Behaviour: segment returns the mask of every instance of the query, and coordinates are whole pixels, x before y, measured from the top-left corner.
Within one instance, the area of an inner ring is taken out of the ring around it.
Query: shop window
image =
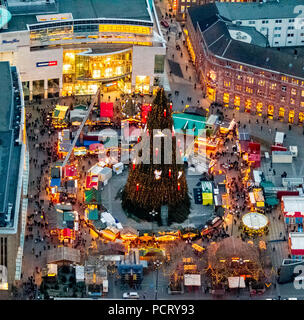
[[[224,81],[224,86],[226,87],[230,87],[230,83],[231,85],[230,81]]]
[[[259,86],[264,86],[265,84],[265,80],[259,80],[258,83]]]
[[[304,107],[304,101],[301,101],[300,105],[302,106],[300,107]]]
[[[108,79],[125,76],[131,72],[132,64],[132,55],[130,50],[125,52],[121,53],[98,56],[76,55],[76,78],[80,80],[83,79]]]
[[[294,121],[294,117],[295,113],[294,110],[291,110],[289,113],[289,117],[288,121],[289,123],[293,123]]]
[[[293,105],[295,104],[295,99],[291,98],[290,100],[290,104]]]
[[[276,88],[276,83],[270,83],[269,87],[271,90],[275,90]]]
[[[303,124],[304,120],[304,113],[302,112],[300,112],[299,115],[299,124]]]
[[[141,93],[148,94],[150,90],[150,77],[148,76],[136,76],[135,91],[137,93]]]
[[[112,24],[114,25],[106,24],[100,24],[99,27],[99,32],[112,32],[110,33],[117,32],[122,33],[141,34],[150,34],[153,32],[152,31],[151,27],[140,26],[128,25],[118,25]]]
[[[207,87],[207,95],[209,99],[213,102],[215,101],[215,89],[210,87]]]
[[[283,107],[282,107],[280,108],[279,109],[279,113],[278,117],[280,121],[283,121],[284,117],[285,111]]]
[[[291,94],[294,95],[296,95],[297,94],[297,90],[294,88],[291,89]]]
[[[49,79],[48,82],[48,98],[60,97],[59,96],[59,80],[58,78],[56,79]]]
[[[298,85],[299,84],[299,80],[291,78],[293,79],[291,80],[292,84]]]
[[[263,105],[260,101],[259,103],[257,103],[256,107],[256,111],[257,115],[261,116],[262,115],[262,111]]]
[[[239,96],[235,96],[234,103],[235,108],[238,109],[239,109],[240,103],[240,97]]]
[[[250,99],[246,99],[245,104],[245,110],[246,112],[250,112],[252,103]]]
[[[235,88],[235,90],[240,91],[242,91],[242,86],[240,85],[236,85]]]
[[[229,93],[224,93],[223,98],[223,102],[225,105],[226,106],[230,105],[229,104]]]
[[[301,97],[304,97],[304,90],[301,90]]]
[[[163,55],[155,55],[154,74],[155,73],[164,73],[164,68],[165,56]]]
[[[33,96],[34,98],[40,96],[42,98],[44,98],[44,80],[35,80],[37,81],[33,81]]]
[[[195,52],[194,54],[194,49],[189,36],[188,35],[186,39],[187,45],[187,47],[189,51],[191,59],[192,59],[193,63],[195,63],[196,59]]]
[[[285,102],[286,100],[285,96],[281,96],[280,100],[281,102]]]
[[[270,119],[274,118],[273,117],[274,110],[274,106],[273,105],[269,105],[268,107],[267,114]]]

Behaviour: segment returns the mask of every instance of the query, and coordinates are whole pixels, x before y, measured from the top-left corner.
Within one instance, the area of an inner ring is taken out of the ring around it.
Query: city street
[[[167,51],[163,86],[173,103],[173,111],[181,113],[187,105],[210,109],[210,114],[216,114],[218,109],[223,112],[224,118],[229,121],[233,119],[238,123],[239,128],[246,128],[253,141],[261,143],[261,168],[267,180],[273,182],[275,186],[281,186],[281,174],[285,171],[289,177],[302,177],[304,173],[304,150],[303,127],[294,125],[289,131],[289,125],[283,122],[266,119],[246,113],[241,113],[234,109],[210,107],[210,101],[204,97],[197,75],[184,42],[180,24],[173,19],[166,18],[167,2],[158,0],[156,4],[159,8],[159,19],[166,19],[170,28],[160,27],[167,42]],[[19,288],[19,299],[37,299],[38,289],[42,281],[42,269],[46,267],[48,250],[66,245],[81,250],[81,264],[85,261],[89,248],[94,242],[87,225],[80,223],[76,241],[67,244],[58,240],[58,236],[52,236],[48,227],[48,213],[54,209],[47,193],[49,182],[51,165],[58,160],[56,145],[59,131],[45,125],[44,121],[49,111],[53,111],[55,104],[66,105],[88,104],[92,96],[71,97],[42,100],[42,103],[35,102],[26,105],[27,133],[30,158],[29,203],[22,267],[22,281],[24,285]],[[223,297],[217,298],[208,291],[206,281],[197,291],[188,291],[174,296],[168,293],[169,275],[169,268],[161,266],[158,272],[150,270],[146,271],[140,287],[136,289],[141,299],[154,300],[157,292],[157,299],[180,300],[236,299],[240,300],[294,297],[304,300],[304,291],[295,289],[292,283],[276,284],[277,271],[284,259],[289,257],[288,234],[281,211],[280,204],[268,214],[269,223],[269,234],[264,234],[257,240],[264,240],[267,245],[266,257],[271,261],[271,270],[270,283],[264,295],[251,297],[247,288],[238,293],[228,292]],[[190,214],[183,223],[160,227],[155,223],[140,220],[125,213],[121,206],[120,193],[128,178],[129,170],[126,165],[121,175],[114,174],[110,181],[104,186],[101,195],[101,203],[121,225],[131,227],[138,231],[150,230],[154,232],[172,230],[179,230],[187,227],[200,228],[214,215],[213,206],[203,206],[194,202],[193,189],[199,184],[201,176],[187,174],[188,192],[192,196]],[[232,170],[227,171],[227,184],[229,191],[230,212],[225,218],[221,235],[208,237],[195,241],[201,246],[208,247],[211,241],[217,242],[224,235],[229,235],[247,242],[249,238],[244,236],[241,226],[242,216],[248,212],[248,190],[244,187],[241,166],[246,164],[233,149],[237,139],[236,136],[230,134],[228,141],[223,143],[217,150],[221,154],[215,166],[216,171],[223,169],[223,164],[235,162],[237,166]],[[265,152],[269,150],[274,141],[276,130],[286,133],[285,145],[298,145],[298,157],[290,164],[274,164],[270,167],[270,160],[265,158]],[[79,185],[73,210],[79,213],[80,221],[84,220],[84,181],[86,173],[98,160],[98,156],[89,156],[88,158],[79,160],[79,167],[82,175],[79,179]],[[109,292],[106,298],[113,299],[121,299],[124,292],[130,291],[130,287],[121,285],[117,272],[109,275]],[[120,107],[122,103],[121,92],[114,91],[103,94],[102,101],[112,102]],[[143,97],[136,97],[134,101],[149,104],[153,99],[148,94]],[[167,244],[162,244],[165,249]]]

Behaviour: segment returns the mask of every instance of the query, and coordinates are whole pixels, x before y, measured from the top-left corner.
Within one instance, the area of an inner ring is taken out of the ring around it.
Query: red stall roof
[[[100,117],[113,117],[113,102],[101,102],[100,105]]]
[[[65,165],[65,176],[68,177],[73,177],[77,176],[77,168],[75,166],[71,165],[67,165],[66,167]]]
[[[89,149],[90,151],[99,150],[103,150],[104,148],[103,144],[97,143],[92,143],[94,144],[90,144]]]
[[[149,112],[151,111],[152,107],[151,105],[142,105],[142,123],[146,123],[147,121],[147,117]]]
[[[86,188],[89,189],[93,188],[94,186],[97,190],[98,184],[98,175],[94,175],[90,176],[87,176],[86,179]]]

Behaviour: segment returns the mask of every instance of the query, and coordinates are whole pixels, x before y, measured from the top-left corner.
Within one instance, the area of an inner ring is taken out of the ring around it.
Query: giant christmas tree
[[[172,134],[172,129],[173,123],[171,106],[169,104],[163,89],[160,89],[154,99],[152,109],[148,116],[146,133],[141,141],[142,147],[137,156],[134,162],[130,164],[130,170],[127,182],[122,193],[122,205],[123,209],[142,219],[151,220],[149,213],[153,210],[158,212],[157,218],[160,222],[160,214],[162,206],[168,206],[168,223],[177,222],[182,222],[187,218],[190,208],[190,204],[184,166],[180,161],[176,161],[176,156],[180,157],[179,151],[176,155],[176,138]],[[167,129],[172,139],[172,162],[165,161],[165,156],[164,149],[168,147],[164,139],[160,139],[158,144],[153,145],[153,130],[162,130]],[[158,161],[154,161],[157,157]]]

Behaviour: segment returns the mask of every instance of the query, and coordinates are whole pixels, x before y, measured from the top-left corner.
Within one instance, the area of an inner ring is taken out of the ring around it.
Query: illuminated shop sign
[[[53,66],[57,66],[57,61],[48,61],[44,62],[38,62],[36,63],[36,67],[42,67]]]
[[[10,44],[20,42],[20,40],[16,39],[12,39],[14,40],[2,40],[2,44],[7,44],[12,43]]]

